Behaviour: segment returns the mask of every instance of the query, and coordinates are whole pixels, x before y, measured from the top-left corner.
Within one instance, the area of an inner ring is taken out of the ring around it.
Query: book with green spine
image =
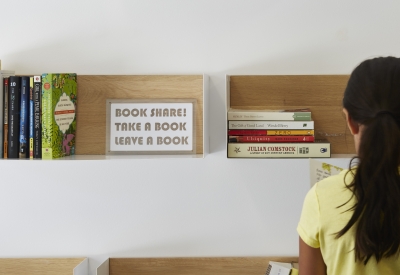
[[[42,159],[53,159],[76,154],[75,153],[76,119],[77,82],[77,75],[74,73],[66,73],[62,74],[56,73],[47,73],[42,75]]]

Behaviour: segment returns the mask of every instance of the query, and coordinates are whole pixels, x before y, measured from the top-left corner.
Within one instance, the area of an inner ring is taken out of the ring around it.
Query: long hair
[[[349,169],[349,173],[354,173],[354,180],[346,187],[353,192],[357,202],[349,210],[353,211],[352,216],[346,226],[336,234],[337,238],[343,236],[351,227],[355,225],[355,253],[356,261],[361,261],[366,265],[371,257],[375,257],[378,262],[382,259],[399,254],[400,248],[400,177],[399,173],[400,155],[400,59],[392,57],[370,59],[364,61],[352,72],[345,91],[343,101],[343,106],[348,112],[353,122],[363,125],[358,152],[357,169]],[[349,163],[351,167],[356,157]]]

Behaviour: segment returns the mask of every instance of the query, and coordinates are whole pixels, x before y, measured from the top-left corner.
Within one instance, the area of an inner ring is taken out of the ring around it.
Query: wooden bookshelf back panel
[[[348,130],[344,116],[342,112],[342,101],[343,95],[349,76],[345,75],[297,75],[293,76],[230,76],[230,107],[237,109],[281,109],[302,108],[306,107],[310,108],[314,122],[315,136],[319,139],[323,138],[328,140],[331,144],[331,149],[333,154],[355,154],[354,142],[353,137]]]
[[[85,258],[0,258],[0,275],[27,275],[25,274],[34,275],[69,275],[73,274],[73,269],[82,262]]]
[[[298,257],[226,257],[216,258],[209,257],[211,258],[110,258],[110,275],[126,275],[130,274],[141,275],[187,275],[185,274],[196,275],[212,274],[215,275],[260,275],[265,274],[269,261],[288,262],[298,262]]]
[[[104,155],[106,143],[106,99],[196,99],[196,154],[203,154],[203,75],[189,76],[122,76],[100,75],[78,75],[78,82],[77,124],[76,149],[76,154],[81,155]]]

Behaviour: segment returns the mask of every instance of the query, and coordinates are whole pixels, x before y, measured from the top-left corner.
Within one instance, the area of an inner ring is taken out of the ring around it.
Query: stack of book
[[[73,155],[75,151],[76,119],[76,106],[77,78],[76,74],[43,74],[39,76],[15,76],[13,71],[0,71],[1,88],[0,89],[0,136],[1,149],[0,158],[13,159],[50,159]]]
[[[311,112],[309,108],[304,109],[282,110],[250,110],[228,109],[228,158],[293,158],[330,157],[330,142],[315,140],[314,133],[314,122],[311,117]]]

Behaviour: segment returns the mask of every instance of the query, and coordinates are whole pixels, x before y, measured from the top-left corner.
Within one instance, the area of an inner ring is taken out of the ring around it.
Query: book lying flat
[[[302,109],[275,110],[250,110],[234,109],[230,108],[227,114],[228,120],[274,120],[305,121],[311,121],[311,113],[310,109],[306,108]]]
[[[233,136],[265,136],[265,135],[269,136],[273,136],[277,135],[278,136],[297,136],[314,135],[314,130],[244,130],[238,129],[240,130],[228,130],[228,135]]]
[[[329,142],[324,140],[319,140],[312,143],[228,143],[227,154],[227,158],[312,158],[329,158],[331,155],[331,147]]]
[[[275,143],[284,143],[289,142],[287,143],[300,142],[314,142],[314,136],[291,136],[287,135],[289,136],[229,136],[228,141],[231,142],[253,142],[253,143],[257,142],[262,143],[262,142]]]
[[[280,130],[314,130],[314,121],[228,121],[228,129],[251,129]]]

